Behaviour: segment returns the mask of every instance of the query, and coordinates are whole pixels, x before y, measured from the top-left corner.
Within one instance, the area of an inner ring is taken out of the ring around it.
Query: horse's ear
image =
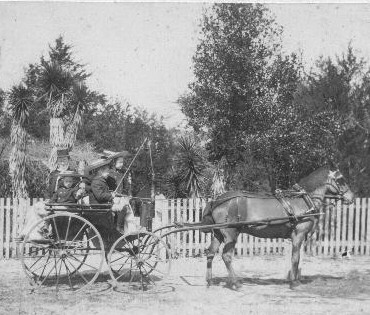
[[[329,167],[331,171],[338,170],[339,168],[338,164],[331,159],[329,159],[327,164],[328,164]]]
[[[328,177],[332,179],[336,179],[336,172],[334,171],[329,171]]]

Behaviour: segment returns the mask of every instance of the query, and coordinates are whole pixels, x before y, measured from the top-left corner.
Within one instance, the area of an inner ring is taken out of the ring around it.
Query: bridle
[[[343,179],[343,175],[338,176],[336,175],[337,171],[329,171],[328,179],[326,183],[326,187],[330,187],[334,189],[336,195],[332,196],[328,196],[328,197],[341,200],[345,202],[349,202],[351,201],[344,197],[344,195],[349,191],[349,187],[346,185],[341,185],[338,181],[339,179]],[[343,186],[345,186],[344,190]]]

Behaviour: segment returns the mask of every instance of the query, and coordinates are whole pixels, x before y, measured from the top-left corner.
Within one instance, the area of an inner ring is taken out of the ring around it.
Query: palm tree
[[[69,71],[64,69],[58,62],[53,61],[51,62],[44,62],[39,81],[39,86],[41,98],[45,99],[50,116],[50,143],[52,147],[49,162],[49,166],[51,170],[56,169],[57,150],[62,149],[71,149],[74,144],[79,126],[81,122],[82,113],[88,100],[89,93],[86,87],[77,76],[75,76]]]
[[[176,167],[183,183],[185,184],[185,188],[187,193],[189,197],[194,198],[199,196],[201,192],[201,185],[203,181],[203,177],[202,173],[205,167],[205,158],[201,149],[198,145],[196,140],[188,136],[188,137],[185,136],[180,138],[179,142],[180,146],[180,151],[177,157],[176,162]]]
[[[26,188],[25,173],[27,153],[27,133],[25,129],[29,114],[29,108],[33,101],[32,96],[32,92],[21,84],[12,88],[9,94],[9,103],[12,116],[11,137],[11,143],[12,147],[9,162],[9,170],[12,181],[13,198],[24,198],[28,197],[27,189]]]
[[[64,142],[67,148],[71,150],[76,140],[78,129],[82,122],[82,115],[87,106],[89,102],[89,97],[90,93],[85,85],[81,82],[78,81],[73,83],[71,96],[70,103],[71,112],[69,122],[66,128],[65,133],[65,137]]]

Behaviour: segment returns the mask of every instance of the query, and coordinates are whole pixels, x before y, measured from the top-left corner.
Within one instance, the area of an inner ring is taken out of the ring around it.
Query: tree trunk
[[[11,131],[11,141],[12,147],[9,160],[9,171],[12,181],[12,186],[13,198],[28,198],[28,193],[26,188],[25,171],[26,167],[27,147],[27,133],[23,126],[19,124],[13,124]]]
[[[57,150],[64,149],[66,148],[64,137],[64,122],[62,118],[52,118],[54,117],[50,118],[50,143],[52,147],[49,160],[49,167],[50,171],[52,171],[56,169],[57,155]]]

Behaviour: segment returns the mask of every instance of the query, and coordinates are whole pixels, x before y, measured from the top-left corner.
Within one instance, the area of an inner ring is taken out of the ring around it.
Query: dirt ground
[[[90,314],[177,314],[320,314],[370,314],[370,257],[351,257],[351,259],[341,259],[310,257],[304,257],[302,265],[302,285],[292,291],[285,279],[289,261],[283,256],[269,256],[236,258],[234,262],[236,271],[243,285],[239,291],[233,291],[225,286],[227,272],[219,255],[214,261],[214,271],[215,285],[209,288],[206,287],[205,278],[206,258],[180,259],[173,261],[170,277],[162,283],[158,283],[156,289],[145,291],[129,290],[124,286],[113,289],[109,282],[107,273],[103,273],[88,291],[74,294],[59,292],[58,294],[45,290],[32,293],[18,260],[0,261],[0,314],[71,314],[75,315]]]

